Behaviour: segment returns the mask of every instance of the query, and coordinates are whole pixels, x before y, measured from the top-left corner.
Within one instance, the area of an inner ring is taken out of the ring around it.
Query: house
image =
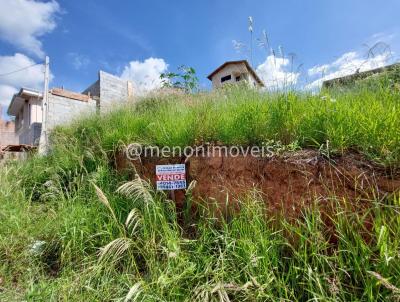
[[[126,99],[133,94],[132,85],[129,81],[124,80],[100,70],[98,80],[81,93],[69,91],[62,88],[54,88],[49,90],[48,95],[48,103],[46,120],[47,124],[47,130],[51,131],[55,126],[67,123],[80,115],[89,114],[99,111],[103,111],[112,106],[115,102],[119,102]],[[8,115],[15,117],[15,133],[18,138],[18,144],[37,146],[40,138],[43,118],[42,105],[42,100],[43,96],[40,92],[26,88],[21,88],[20,92],[14,95],[8,108]]]
[[[400,73],[400,63],[397,63],[393,64],[378,68],[361,72],[358,70],[354,73],[353,74],[328,80],[324,81],[322,85],[322,88],[330,88],[337,87],[341,86],[342,87],[354,84],[355,81],[365,79],[371,76],[376,75],[387,72],[396,72]]]
[[[207,78],[212,81],[212,85],[213,89],[218,88],[228,83],[235,83],[245,81],[249,84],[250,87],[255,87],[257,88],[264,87],[264,84],[250,65],[246,60],[241,60],[237,61],[228,61],[223,64],[213,71]]]
[[[19,92],[14,95],[8,108],[8,115],[15,117],[15,132],[18,138],[18,144],[23,145],[38,145],[41,132],[43,118],[42,107],[42,94],[38,91],[26,88],[21,88]],[[75,116],[80,113],[95,112],[97,104],[97,101],[91,98],[87,95],[77,93],[58,88],[54,88],[48,91],[48,105],[47,122],[49,130],[57,125],[70,121]]]
[[[18,138],[15,133],[15,122],[13,121],[7,121],[2,119],[2,108],[0,104],[0,152],[5,146],[10,145],[18,144]]]
[[[14,95],[8,108],[7,114],[15,117],[15,134],[18,138],[18,144],[37,145],[40,135],[42,119],[42,110],[41,106],[42,94],[38,91],[26,88],[21,88],[19,92]]]

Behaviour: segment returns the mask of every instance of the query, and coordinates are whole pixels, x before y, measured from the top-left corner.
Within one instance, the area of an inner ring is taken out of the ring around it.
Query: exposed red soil
[[[155,185],[155,165],[163,164],[185,163],[188,183],[195,180],[196,184],[192,192],[195,201],[208,205],[217,205],[221,214],[226,213],[228,209],[237,208],[237,199],[247,194],[252,189],[256,189],[266,204],[269,211],[280,213],[290,217],[297,216],[303,207],[312,204],[316,201],[324,206],[331,206],[333,196],[338,200],[343,200],[367,206],[370,200],[383,197],[387,195],[400,190],[400,175],[394,175],[357,153],[348,153],[328,159],[315,150],[303,150],[269,158],[260,158],[240,155],[236,157],[218,156],[195,156],[188,158],[160,158],[152,157],[129,161],[123,153],[118,154],[115,159],[116,167],[119,171],[126,169],[133,171],[133,167],[141,177],[151,181]],[[177,190],[172,196],[178,207],[182,207],[185,199],[185,194],[184,190]]]

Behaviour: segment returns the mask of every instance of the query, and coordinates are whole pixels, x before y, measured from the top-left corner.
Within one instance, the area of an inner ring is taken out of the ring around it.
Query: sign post
[[[156,165],[156,180],[157,190],[175,190],[186,189],[186,173],[185,164],[174,164],[170,165]]]

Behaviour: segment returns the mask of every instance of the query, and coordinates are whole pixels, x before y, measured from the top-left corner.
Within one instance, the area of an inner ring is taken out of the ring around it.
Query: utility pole
[[[49,58],[47,55],[45,59],[44,84],[44,89],[42,97],[42,122],[41,133],[39,143],[38,153],[41,155],[46,155],[48,152],[48,140],[47,125],[48,105],[48,101],[49,79]]]

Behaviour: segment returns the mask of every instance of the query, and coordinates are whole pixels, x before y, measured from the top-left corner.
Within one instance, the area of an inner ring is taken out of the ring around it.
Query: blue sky
[[[318,87],[323,79],[354,72],[356,68],[366,69],[373,68],[398,60],[400,51],[399,22],[400,1],[351,0],[257,1],[209,1],[64,1],[0,0],[0,75],[43,60],[45,54],[51,57],[52,86],[63,86],[67,89],[80,91],[96,80],[99,69],[134,80],[138,89],[148,90],[157,86],[159,73],[166,70],[174,71],[181,64],[194,67],[197,71],[201,87],[207,90],[210,86],[206,77],[211,71],[227,60],[249,59],[250,34],[248,30],[248,16],[253,17],[253,66],[269,86],[280,85],[284,79],[288,79],[298,87]],[[28,72],[23,72],[0,78],[0,104],[7,106],[11,96],[21,85],[40,89],[42,83],[40,66],[35,66]],[[261,48],[256,40],[263,35],[265,29],[270,43],[268,49]],[[381,43],[367,61],[368,49],[377,42],[383,42],[390,46],[391,53]],[[236,50],[233,41],[243,46]]]

